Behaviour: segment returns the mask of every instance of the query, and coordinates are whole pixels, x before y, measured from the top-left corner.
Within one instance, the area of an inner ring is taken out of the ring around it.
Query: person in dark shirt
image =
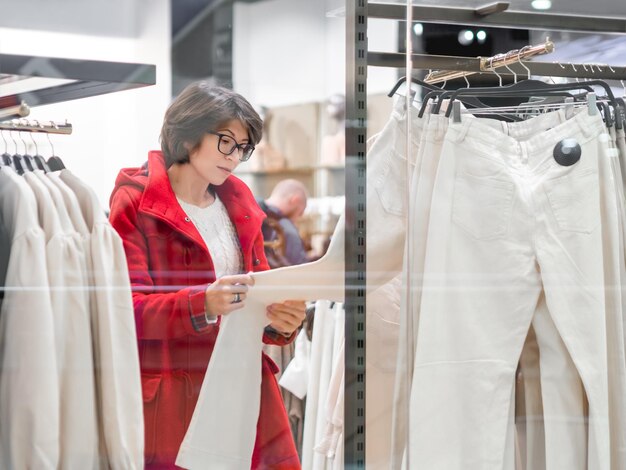
[[[286,179],[279,182],[273,189],[269,198],[257,201],[261,208],[268,216],[262,227],[263,236],[266,243],[266,253],[271,267],[302,264],[308,261],[305,248],[295,223],[304,212],[307,202],[307,192],[305,187],[300,181],[293,179]]]

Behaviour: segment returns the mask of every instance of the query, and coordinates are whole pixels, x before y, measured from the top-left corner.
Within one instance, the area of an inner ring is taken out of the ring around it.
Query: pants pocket
[[[416,365],[413,380],[410,409],[410,458],[415,468],[433,470],[500,470],[506,467],[503,462],[512,387],[514,383],[515,368],[503,361],[489,360],[455,362],[439,362]]]
[[[379,174],[375,176],[374,186],[381,205],[386,212],[393,215],[402,216],[406,216],[405,197],[409,175],[407,175],[407,164],[406,157],[395,150],[391,149],[386,154],[375,156],[378,158],[384,158],[384,162],[381,166]]]
[[[453,221],[464,230],[477,239],[488,239],[500,237],[507,233],[512,209],[514,190],[514,183],[474,176],[461,172],[456,176],[454,191],[452,213]]]
[[[600,222],[599,182],[597,172],[590,169],[582,173],[573,172],[561,177],[550,180],[546,183],[546,191],[553,214],[559,229],[566,232],[591,233],[597,228]]]

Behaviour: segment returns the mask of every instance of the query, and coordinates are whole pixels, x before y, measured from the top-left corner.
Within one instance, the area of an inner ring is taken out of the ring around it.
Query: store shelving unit
[[[366,348],[365,334],[366,328],[366,255],[366,172],[367,66],[405,68],[407,63],[406,54],[369,51],[367,41],[368,18],[379,18],[404,22],[408,18],[415,22],[470,25],[475,26],[612,34],[626,34],[626,19],[558,14],[519,12],[508,11],[508,2],[498,2],[475,9],[470,8],[426,6],[411,6],[409,12],[407,4],[376,3],[365,0],[346,1],[346,98],[346,172],[345,177],[346,199],[345,276],[346,288],[345,363],[344,462],[346,470],[366,468],[366,413],[365,404],[366,370],[365,366]],[[626,79],[626,67],[602,67],[591,71],[564,67],[554,63],[525,62],[533,74],[576,78],[592,76],[599,79]],[[469,57],[454,57],[411,54],[411,62],[414,69],[456,70],[479,72],[479,59]],[[515,63],[511,68],[516,73],[527,73],[521,65]]]

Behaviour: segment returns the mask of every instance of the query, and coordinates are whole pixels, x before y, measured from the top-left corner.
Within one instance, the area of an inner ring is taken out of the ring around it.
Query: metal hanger
[[[23,132],[18,132],[19,137],[22,142],[24,146],[24,151],[22,155],[22,159],[26,167],[30,171],[34,171],[37,167],[32,155],[28,154],[28,146],[23,136]]]
[[[17,169],[13,161],[12,157],[8,152],[8,144],[5,137],[4,132],[4,130],[0,130],[0,134],[4,143],[4,152],[0,157],[2,161],[3,164],[10,167],[15,171],[17,172]]]
[[[47,163],[44,158],[40,153],[39,155],[38,147],[37,143],[34,137],[32,131],[30,134],[32,142],[35,147],[35,154],[33,158],[38,168],[46,173],[50,172],[50,168],[48,167]],[[38,127],[41,127],[38,121],[34,119],[34,121]]]
[[[26,169],[25,170],[25,165],[22,160],[22,156],[18,153],[18,146],[12,133],[14,131],[9,131],[9,134],[14,143],[15,147],[15,152],[12,157],[12,160],[15,166],[16,170],[19,175],[23,175],[25,173]]]

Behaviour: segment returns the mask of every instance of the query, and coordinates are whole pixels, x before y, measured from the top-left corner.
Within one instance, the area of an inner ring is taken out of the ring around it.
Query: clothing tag
[[[553,152],[554,159],[562,166],[571,166],[580,160],[581,154],[581,147],[575,139],[569,138],[571,139],[564,139],[555,145]]]

